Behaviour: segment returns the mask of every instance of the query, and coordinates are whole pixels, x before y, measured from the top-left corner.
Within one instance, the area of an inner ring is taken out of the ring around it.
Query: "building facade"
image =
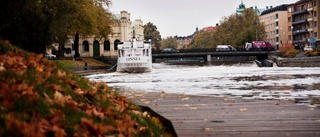
[[[295,3],[289,5],[287,9],[288,13],[288,29],[292,31],[292,37],[288,36],[289,39],[293,44],[296,49],[302,49],[307,46],[312,46],[319,45],[320,41],[320,37],[318,36],[319,28],[318,26],[320,25],[318,21],[319,19],[319,12],[318,14],[320,0],[300,0]]]
[[[289,33],[288,26],[288,22],[287,5],[284,4],[284,5],[277,6],[273,8],[268,9],[263,11],[259,17],[260,22],[264,24],[265,29],[266,33],[265,40],[266,41],[270,42],[273,46],[277,47],[277,49],[283,49],[288,47],[290,48],[291,47],[288,40],[288,35],[292,35]]]
[[[80,34],[79,45],[79,53],[81,57],[91,57],[112,56],[117,56],[117,46],[119,42],[127,41],[131,39],[135,33],[135,37],[139,40],[143,40],[144,37],[143,32],[144,34],[143,21],[140,19],[136,19],[133,23],[130,19],[130,15],[131,14],[126,11],[121,11],[120,14],[115,14],[114,17],[114,22],[112,26],[112,29],[113,33],[109,34],[107,38],[102,38],[94,36],[84,37],[83,38]],[[70,51],[74,50],[73,43],[73,38],[72,36],[65,44],[66,51]],[[68,57],[72,57],[74,53],[75,52],[65,52],[65,56]],[[53,45],[57,50],[59,45],[57,44],[53,44]],[[47,52],[48,53],[52,53],[49,48]]]
[[[190,44],[192,41],[194,37],[199,31],[198,27],[196,27],[196,29],[194,33],[190,35],[186,36],[174,36],[175,40],[176,38],[177,44],[177,48],[175,49],[181,49],[185,47],[185,46]]]
[[[242,0],[241,2],[237,8],[236,10],[236,14],[241,15],[244,11],[246,8],[245,4],[244,4]],[[251,7],[249,8],[253,9],[256,13],[257,15],[261,15],[261,14],[264,10],[268,9],[268,5],[266,8],[267,9],[261,8],[257,8],[257,6],[253,7],[255,8]],[[272,6],[269,7],[272,8]]]

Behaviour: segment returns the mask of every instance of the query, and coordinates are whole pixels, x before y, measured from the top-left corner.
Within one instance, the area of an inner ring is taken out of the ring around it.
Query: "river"
[[[311,68],[289,67],[269,67],[261,68],[251,61],[250,63],[238,63],[226,65],[204,65],[202,64],[184,65],[161,63],[153,63],[153,68],[151,72],[145,73],[117,73],[117,72],[102,74],[90,75],[86,77],[91,81],[106,82],[110,88],[120,88],[124,90],[140,92],[160,92],[184,94],[199,95],[224,96],[238,96],[247,99],[253,98],[256,99],[282,99],[305,98],[309,98],[315,96],[320,97],[320,67]]]

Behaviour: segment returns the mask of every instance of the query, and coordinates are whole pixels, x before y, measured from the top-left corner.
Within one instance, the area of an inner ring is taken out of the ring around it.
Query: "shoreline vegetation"
[[[11,45],[8,41],[0,40],[0,107],[0,124],[2,128],[0,130],[0,136],[111,136],[160,136],[158,135],[171,136],[166,133],[165,128],[157,117],[151,116],[149,112],[145,111],[124,96],[120,95],[116,92],[111,90],[105,83],[90,82],[89,80],[69,71],[65,71],[65,68],[61,67],[55,63],[44,58],[44,56],[26,52]]]

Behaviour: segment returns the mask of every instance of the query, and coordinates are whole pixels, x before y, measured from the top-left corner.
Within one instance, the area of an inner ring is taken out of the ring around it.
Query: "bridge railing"
[[[182,49],[178,50],[180,54],[181,53],[189,53],[204,52],[232,52],[230,51],[216,51],[216,48],[200,48],[198,49]],[[162,52],[162,50],[152,50],[152,53],[155,54],[161,54]],[[236,51],[247,51],[243,48],[237,48]]]

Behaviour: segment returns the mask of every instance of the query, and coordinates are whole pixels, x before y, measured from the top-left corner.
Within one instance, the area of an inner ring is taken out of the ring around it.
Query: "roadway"
[[[160,51],[154,51],[152,55],[153,58],[174,58],[193,57],[204,57],[205,59],[209,57],[218,56],[255,56],[258,58],[266,59],[269,56],[267,55],[273,54],[276,52],[274,51],[247,51],[243,50],[237,51],[215,51],[215,49],[205,49],[201,50],[180,50],[179,52],[171,53],[163,53]]]

